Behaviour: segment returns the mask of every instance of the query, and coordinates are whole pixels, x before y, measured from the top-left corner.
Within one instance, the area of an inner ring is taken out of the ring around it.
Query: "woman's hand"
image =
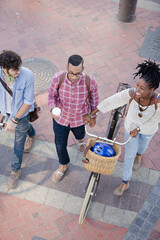
[[[137,129],[133,129],[135,130],[130,131],[130,135],[131,137],[135,137],[135,139],[139,131]]]
[[[11,120],[9,120],[6,124],[4,130],[5,131],[9,131],[14,132],[17,125],[16,123],[15,123]]]

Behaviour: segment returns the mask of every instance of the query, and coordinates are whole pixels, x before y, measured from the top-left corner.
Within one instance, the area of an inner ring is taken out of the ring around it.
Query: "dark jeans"
[[[17,170],[20,169],[22,162],[23,153],[24,149],[24,145],[26,138],[27,134],[28,135],[31,137],[35,135],[35,131],[32,125],[29,123],[28,116],[26,116],[19,121],[15,130],[14,150],[14,155],[12,161],[12,168],[13,170]]]
[[[56,148],[59,160],[59,162],[61,165],[65,165],[69,163],[70,161],[67,149],[67,146],[68,138],[70,130],[71,130],[77,140],[80,140],[84,138],[85,136],[85,129],[84,125],[78,127],[72,128],[71,129],[69,124],[67,127],[59,124],[53,119],[53,128],[55,135],[55,140]]]

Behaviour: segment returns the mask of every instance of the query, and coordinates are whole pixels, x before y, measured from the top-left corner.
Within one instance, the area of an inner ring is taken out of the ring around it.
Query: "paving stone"
[[[149,184],[154,185],[158,182],[157,181],[160,177],[160,171],[157,171],[150,169],[149,173],[148,182]]]
[[[36,185],[32,185],[32,187],[30,190],[29,188],[25,197],[25,199],[26,199],[36,202],[41,203],[45,203],[45,201],[48,191],[48,189],[44,187]]]
[[[40,237],[34,236],[33,235],[32,240],[47,240],[47,239]]]
[[[149,235],[148,232],[149,231],[144,231],[142,228],[139,233],[139,237],[141,237],[143,239],[147,239],[148,235]]]
[[[69,194],[68,194],[65,201],[64,206],[64,211],[74,213],[74,214],[78,214],[79,216],[83,202],[83,199],[78,197],[73,196]]]
[[[103,219],[104,212],[105,210],[105,206],[104,204],[100,204],[96,202],[93,201],[89,210],[87,216],[93,219],[96,219],[102,221]]]
[[[137,217],[134,221],[133,223],[139,227],[141,228],[144,223],[144,219],[139,217],[140,218]]]
[[[147,211],[142,210],[139,212],[139,215],[140,217],[145,219],[145,217],[146,219],[149,214]]]
[[[160,187],[157,186],[153,188],[152,193],[159,197],[160,197]]]
[[[152,215],[158,217],[159,219],[160,215],[160,206],[158,207],[154,207],[151,212]]]
[[[143,228],[146,232],[147,231],[151,232],[154,226],[154,224],[149,222],[145,222],[143,226]]]
[[[155,216],[151,214],[150,214],[147,219],[148,219],[149,222],[156,224],[156,223],[158,220],[159,219]]]
[[[142,211],[143,210],[149,213],[153,208],[153,205],[150,203],[146,201],[143,205],[142,207]]]
[[[160,198],[152,193],[148,196],[147,201],[148,202],[149,202],[153,204],[155,204],[159,199]]]
[[[50,189],[47,194],[45,200],[45,204],[48,206],[53,206],[59,209],[63,209],[65,202],[66,202],[67,194],[56,190]]]
[[[105,221],[109,223],[119,225],[117,226],[122,226],[129,227],[133,221],[137,214],[137,213],[130,211],[120,209],[114,208],[116,207],[106,206],[106,209],[104,215],[104,219],[103,217],[104,221]]]

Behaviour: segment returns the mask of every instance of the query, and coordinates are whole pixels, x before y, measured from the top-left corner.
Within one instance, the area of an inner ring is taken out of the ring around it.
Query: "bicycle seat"
[[[102,142],[96,142],[96,143],[91,149],[94,153],[99,155],[101,156],[108,157],[112,157],[116,155],[116,154],[112,146],[106,143]]]

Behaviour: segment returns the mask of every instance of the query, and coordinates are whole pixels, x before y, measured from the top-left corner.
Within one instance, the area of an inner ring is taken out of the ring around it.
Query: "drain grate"
[[[35,92],[38,92],[43,91],[48,89],[52,78],[54,73],[58,72],[58,69],[55,64],[54,64],[48,60],[41,58],[31,58],[23,60],[23,66],[26,67],[32,71],[34,75],[35,79]]]
[[[140,48],[138,56],[143,57],[149,59],[149,58],[156,61],[160,62],[160,28],[150,26],[146,34],[142,47]]]

